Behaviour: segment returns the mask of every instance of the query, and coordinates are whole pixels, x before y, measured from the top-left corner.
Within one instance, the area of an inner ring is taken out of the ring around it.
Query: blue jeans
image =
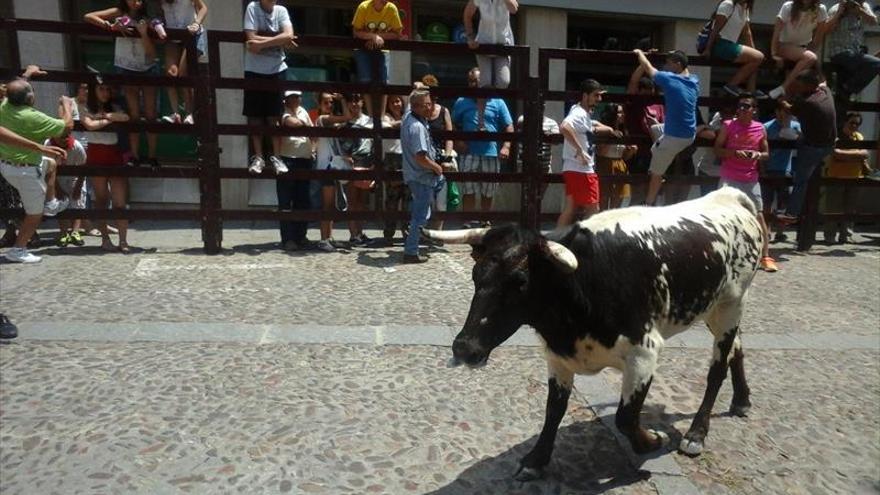
[[[358,49],[354,51],[354,55],[357,74],[357,82],[363,83],[367,83],[373,80],[371,65],[373,57],[381,57],[381,67],[380,82],[384,83],[388,83],[388,71],[390,60],[389,52],[385,51],[369,50]]]
[[[298,180],[294,181],[284,180],[276,180],[276,189],[278,200],[278,206],[280,210],[309,210],[311,206],[309,180]],[[307,240],[308,221],[280,221],[279,224],[282,244],[290,241],[301,243]],[[287,167],[291,170],[309,170],[313,168],[312,159],[281,157]]]
[[[821,165],[826,157],[833,151],[833,147],[816,147],[805,144],[800,144],[797,149],[797,156],[793,164],[793,187],[788,204],[787,213],[793,216],[800,216],[809,180]]]
[[[865,54],[851,50],[847,50],[831,57],[832,62],[842,67],[844,71],[842,75],[840,83],[840,89],[850,94],[858,94],[876,77],[880,74],[880,59],[871,55]]]
[[[407,255],[418,255],[418,245],[420,237],[420,228],[426,225],[431,215],[431,207],[434,197],[434,187],[413,181],[407,183],[412,199],[411,206],[411,218],[409,226],[409,232],[404,245],[404,253]]]

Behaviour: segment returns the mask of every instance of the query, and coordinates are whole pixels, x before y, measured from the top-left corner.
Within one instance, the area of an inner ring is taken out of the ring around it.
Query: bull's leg
[[[622,385],[621,398],[615,418],[617,427],[629,440],[634,451],[639,454],[650,452],[662,447],[669,438],[664,433],[646,429],[641,426],[639,416],[652,381],[657,362],[658,353],[662,342],[652,334],[647,335],[641,344],[634,347],[627,355]]]
[[[702,452],[705,438],[709,430],[710,417],[713,406],[720,388],[727,374],[728,366],[728,357],[738,332],[738,326],[742,308],[738,305],[733,308],[726,308],[715,311],[706,321],[714,336],[713,359],[707,378],[707,387],[701,404],[694,418],[691,426],[680,443],[679,450],[686,454],[694,456]]]
[[[537,441],[531,452],[521,459],[519,468],[514,478],[519,481],[530,481],[540,478],[543,474],[543,470],[550,460],[559,425],[566,411],[573,383],[573,373],[569,371],[555,367],[551,363],[548,384],[548,392],[544,425]]]
[[[743,360],[744,357],[741,342],[741,337],[737,331],[733,346],[733,355],[729,363],[733,388],[733,396],[730,407],[730,413],[734,415],[742,417],[746,416],[751,406],[749,398],[750,393],[745,376]]]

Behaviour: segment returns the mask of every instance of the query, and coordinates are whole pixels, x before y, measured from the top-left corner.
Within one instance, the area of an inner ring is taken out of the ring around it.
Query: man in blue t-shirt
[[[483,116],[483,128],[480,130],[478,103],[472,98],[461,97],[454,103],[452,114],[452,120],[456,129],[468,132],[480,131],[491,132],[513,132],[513,120],[505,102],[497,97],[486,100]],[[510,155],[510,142],[504,142],[500,147],[496,141],[469,141],[465,144],[467,148],[459,162],[459,172],[470,172],[500,173],[500,160],[507,160]],[[463,211],[476,211],[476,195],[479,191],[481,198],[480,211],[490,211],[494,197],[498,187],[498,183],[489,182],[475,183],[464,182],[460,184]],[[478,79],[480,73],[474,68],[471,75],[476,71]]]
[[[797,141],[801,135],[801,125],[792,115],[780,99],[776,106],[774,118],[764,124],[768,139],[773,140],[777,139],[784,140]],[[769,159],[766,163],[763,175],[767,177],[782,178],[790,175],[794,148],[779,148],[771,145]],[[775,183],[767,187],[761,187],[765,216],[769,218],[773,209],[773,202],[776,201],[776,211],[785,211],[789,196],[788,184]],[[785,241],[785,233],[780,229],[776,234],[774,241]]]
[[[652,156],[649,170],[650,178],[646,204],[654,205],[662,183],[662,177],[678,153],[690,146],[695,139],[696,125],[696,105],[700,90],[699,79],[688,72],[688,59],[686,54],[678,49],[667,54],[663,70],[656,70],[642,51],[637,49],[634,51],[645,74],[652,79],[656,85],[663,90],[665,105],[665,119],[663,133],[651,148]]]

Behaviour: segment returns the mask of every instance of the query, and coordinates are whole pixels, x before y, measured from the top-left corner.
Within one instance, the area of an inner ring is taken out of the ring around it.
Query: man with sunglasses
[[[858,131],[862,123],[862,116],[856,112],[848,112],[840,131],[836,145],[823,171],[824,177],[857,179],[864,177],[866,172],[870,174],[870,169],[868,165],[869,151],[864,149],[848,149],[840,144],[864,140],[864,136]],[[847,190],[845,186],[835,185],[826,187],[821,202],[822,210],[827,213],[846,213],[846,193],[857,196],[859,190],[853,189]],[[836,235],[836,243],[841,244],[848,242],[852,234],[853,222],[833,221],[823,221],[824,240],[828,244],[834,244]]]
[[[766,131],[761,123],[753,119],[757,109],[756,100],[751,95],[743,94],[738,98],[736,114],[735,118],[725,123],[719,131],[714,147],[715,155],[721,159],[721,186],[733,187],[745,193],[756,205],[756,217],[762,228],[762,257],[759,264],[763,270],[769,272],[779,271],[775,261],[769,254],[769,229],[763,215],[763,204],[759,176],[758,162],[769,159],[769,150]]]

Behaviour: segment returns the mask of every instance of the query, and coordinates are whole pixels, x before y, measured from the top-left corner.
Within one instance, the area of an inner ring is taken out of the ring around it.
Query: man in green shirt
[[[53,216],[67,207],[67,200],[59,201],[54,197],[55,161],[36,151],[12,146],[0,142],[0,174],[18,191],[25,210],[25,216],[13,248],[9,249],[5,255],[9,261],[29,263],[39,262],[41,258],[28,252],[26,248],[27,242],[35,232],[44,214]],[[60,119],[52,118],[33,108],[35,98],[33,89],[27,81],[19,79],[11,82],[6,87],[7,99],[0,104],[0,125],[30,141],[41,143],[48,138],[58,138],[66,136],[73,127],[71,100],[59,98],[59,111]]]

